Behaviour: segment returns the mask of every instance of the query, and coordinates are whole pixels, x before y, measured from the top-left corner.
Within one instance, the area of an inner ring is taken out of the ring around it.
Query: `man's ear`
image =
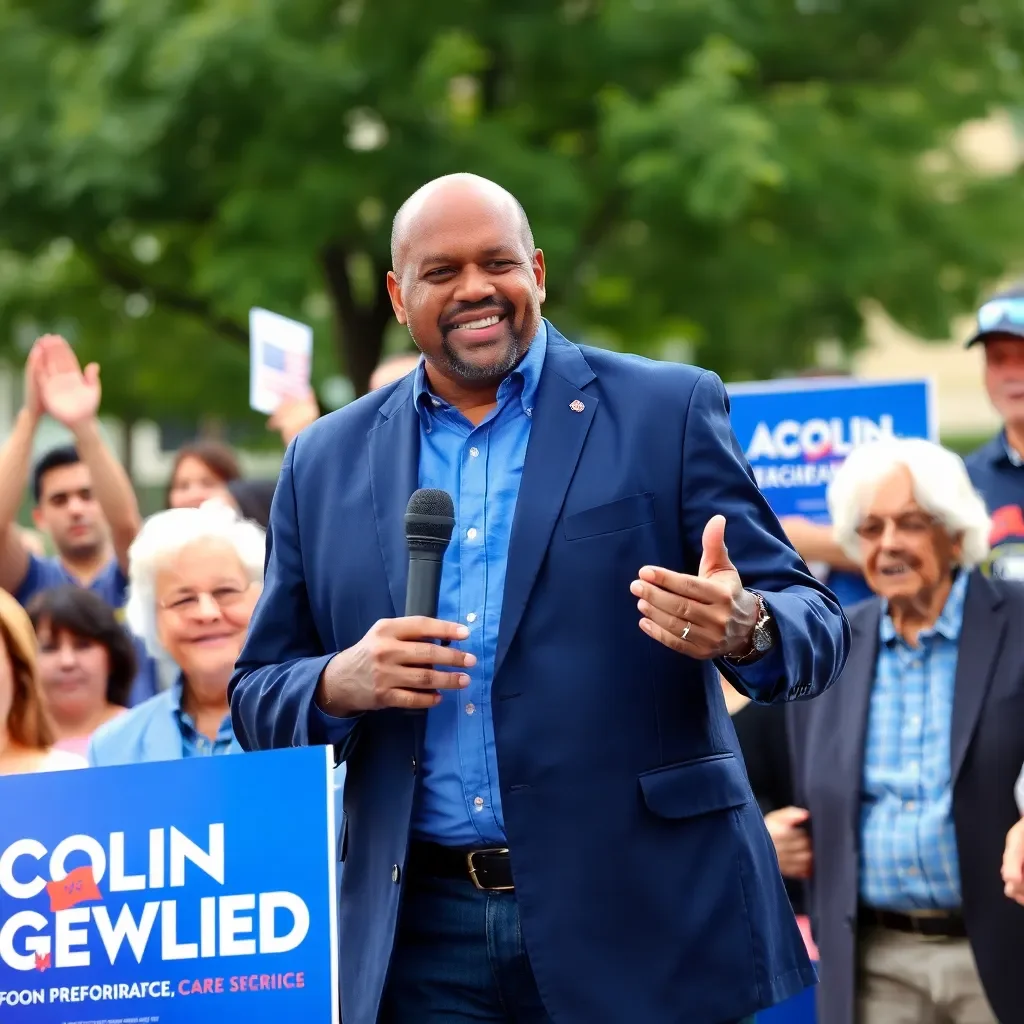
[[[532,269],[538,289],[540,303],[543,303],[546,299],[546,268],[544,255],[542,250],[538,248],[534,252],[532,264]]]
[[[405,325],[407,322],[407,317],[401,293],[401,286],[394,271],[389,271],[387,275],[387,287],[395,315],[399,323]]]

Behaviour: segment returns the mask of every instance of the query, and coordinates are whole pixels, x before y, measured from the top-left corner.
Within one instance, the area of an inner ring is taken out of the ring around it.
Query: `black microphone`
[[[453,499],[447,492],[437,489],[418,489],[410,498],[404,518],[406,539],[409,551],[409,561],[405,611],[406,616],[418,615],[436,618],[437,614],[443,557],[449,544],[455,523]]]

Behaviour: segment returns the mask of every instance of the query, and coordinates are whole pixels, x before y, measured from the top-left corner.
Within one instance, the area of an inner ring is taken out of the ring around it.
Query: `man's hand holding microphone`
[[[428,709],[441,702],[443,689],[464,689],[471,682],[468,675],[458,670],[475,666],[476,656],[449,646],[453,641],[464,640],[470,635],[467,626],[436,618],[443,560],[454,526],[453,499],[443,490],[419,489],[410,497],[405,516],[405,532],[409,553],[405,616],[377,621],[358,643],[334,656],[321,677],[315,701],[323,711],[338,718],[386,708]]]

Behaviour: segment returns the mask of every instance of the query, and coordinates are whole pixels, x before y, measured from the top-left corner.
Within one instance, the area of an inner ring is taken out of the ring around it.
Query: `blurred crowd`
[[[835,590],[849,613],[855,643],[842,680],[818,700],[781,707],[757,705],[722,681],[722,694],[795,909],[820,955],[819,1016],[830,1024],[911,1020],[975,1024],[1021,1017],[1014,962],[1024,931],[1024,780],[1014,795],[1024,756],[1024,484],[1024,291],[1010,291],[983,305],[971,343],[983,352],[985,388],[1006,425],[994,439],[965,460],[924,439],[881,441],[854,450],[829,486],[830,526],[789,517],[782,524],[808,565]],[[273,481],[243,479],[236,453],[220,443],[199,440],[177,451],[166,491],[166,509],[142,521],[131,481],[98,427],[102,393],[99,366],[81,367],[69,343],[45,335],[27,356],[23,405],[0,456],[0,775],[237,753],[226,689],[261,590]],[[268,424],[287,444],[320,414],[313,395],[285,400]],[[66,427],[74,441],[32,460],[35,432],[44,414]],[[418,356],[404,354],[379,366],[370,387],[379,388],[411,371]],[[31,495],[35,533],[16,524],[26,490]],[[343,793],[344,767],[336,770],[336,799]]]

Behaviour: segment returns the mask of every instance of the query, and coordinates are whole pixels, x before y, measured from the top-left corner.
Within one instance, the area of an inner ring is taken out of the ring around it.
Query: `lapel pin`
[[[569,408],[576,413],[580,413],[584,411],[585,407],[584,403],[580,400],[576,399],[569,404]]]

